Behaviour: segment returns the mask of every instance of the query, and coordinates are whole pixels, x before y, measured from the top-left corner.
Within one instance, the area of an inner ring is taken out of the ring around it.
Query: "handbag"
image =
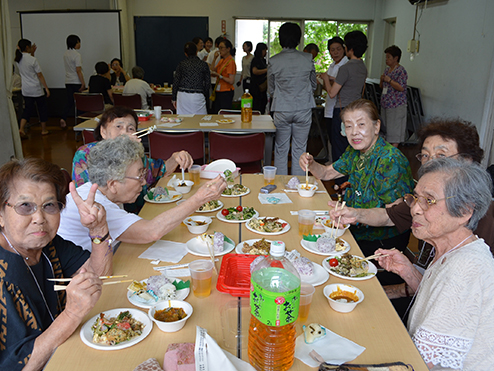
[[[220,78],[218,77],[212,93],[211,94],[209,98],[210,101],[214,102],[216,98],[216,89],[218,85]],[[221,69],[219,73],[220,77],[223,71],[231,61],[234,58],[231,58]]]

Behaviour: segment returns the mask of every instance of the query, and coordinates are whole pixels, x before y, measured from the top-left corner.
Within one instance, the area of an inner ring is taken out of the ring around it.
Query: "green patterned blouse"
[[[356,208],[382,208],[408,193],[413,192],[414,184],[409,163],[403,153],[379,137],[375,145],[363,154],[349,146],[338,161],[333,164],[334,169],[340,173],[348,176],[352,187],[347,188],[344,198],[348,206]],[[373,227],[358,225],[351,228],[352,233],[357,241],[362,240],[381,240],[390,238],[400,234],[395,227]]]

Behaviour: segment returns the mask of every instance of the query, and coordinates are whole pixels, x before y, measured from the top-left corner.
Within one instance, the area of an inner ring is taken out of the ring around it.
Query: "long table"
[[[203,131],[207,135],[210,131],[215,131],[239,133],[243,132],[250,133],[257,133],[261,132],[265,133],[265,147],[264,164],[271,164],[274,141],[276,130],[271,116],[267,115],[256,115],[252,116],[252,122],[248,123],[242,123],[240,115],[196,115],[192,116],[170,115],[164,115],[161,117],[180,117],[184,120],[178,126],[170,127],[158,126],[163,123],[157,120],[152,117],[149,121],[139,121],[139,129],[143,129],[157,124],[158,131],[182,131],[186,130]],[[74,131],[94,130],[98,123],[95,119],[90,119],[74,127]],[[216,123],[216,120],[233,119],[235,122],[228,124],[218,124],[218,126],[201,126],[200,123]],[[210,119],[205,121],[205,117]]]
[[[318,322],[334,332],[353,341],[367,349],[351,363],[373,364],[400,361],[413,366],[415,371],[428,370],[401,321],[376,278],[363,281],[350,281],[330,276],[327,282],[316,288],[307,323]],[[198,299],[191,292],[186,300],[193,306],[194,312],[183,329],[175,333],[163,333],[155,326],[148,337],[139,343],[125,350],[107,351],[95,350],[83,344],[77,331],[56,351],[45,369],[50,371],[100,369],[120,369],[131,370],[150,357],[156,358],[162,364],[165,351],[170,343],[195,342],[196,326],[204,327],[221,347],[248,362],[247,347],[250,314],[249,299],[234,297],[229,294],[219,292],[216,288],[216,277],[214,277],[212,295],[203,299]],[[296,216],[289,215],[291,210],[310,209],[316,210],[325,209],[329,198],[328,193],[319,193],[311,198],[302,198],[296,193],[288,193],[292,204],[262,205],[258,199],[258,191],[263,185],[262,175],[242,175],[236,180],[252,189],[248,196],[231,198],[220,197],[226,208],[240,205],[253,207],[263,216],[277,216],[289,222],[291,226],[290,231],[276,238],[285,242],[287,250],[297,249],[302,255],[320,264],[324,257],[310,253],[301,247]],[[149,261],[137,257],[152,244],[142,245],[122,243],[114,257],[114,275],[127,274],[131,278],[141,280],[157,273]],[[365,298],[352,313],[342,314],[332,310],[323,294],[324,285],[337,282],[353,284],[364,292]],[[103,311],[116,308],[133,308],[126,298],[127,284],[103,286],[103,295],[82,323]],[[208,232],[219,230],[236,242],[263,237],[250,231],[242,224],[224,223],[214,217]],[[185,225],[181,224],[162,239],[185,242],[197,236],[189,233]],[[140,213],[143,218],[150,219],[175,205],[146,204]],[[346,231],[342,238],[351,245],[350,253],[363,256],[350,232]],[[313,369],[296,358],[292,370],[308,370]],[[283,190],[286,177],[277,176],[275,182],[279,191]],[[200,258],[187,253],[180,263],[187,263]],[[297,323],[297,334],[302,334],[302,323]],[[191,193],[184,195],[187,199],[199,186],[194,186]],[[319,183],[319,189],[325,188]]]

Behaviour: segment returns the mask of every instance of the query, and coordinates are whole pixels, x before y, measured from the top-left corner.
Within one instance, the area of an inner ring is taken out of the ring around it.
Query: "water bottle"
[[[253,98],[248,89],[247,88],[241,98],[241,119],[242,123],[250,123],[252,120],[252,114]]]
[[[270,371],[282,371],[287,370],[293,365],[294,359],[296,334],[295,323],[298,316],[301,284],[300,277],[297,271],[289,261],[284,257],[285,245],[282,241],[272,241],[269,255],[256,264],[251,273],[251,293],[250,297],[251,311],[251,319],[249,329],[248,352],[250,364],[257,370]]]

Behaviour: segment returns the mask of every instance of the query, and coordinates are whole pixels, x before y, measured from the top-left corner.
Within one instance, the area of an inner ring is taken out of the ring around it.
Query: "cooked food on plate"
[[[338,256],[328,259],[330,270],[340,275],[351,277],[365,277],[373,274],[368,272],[368,263],[360,258],[347,253],[340,256]]]
[[[249,190],[249,188],[244,186],[240,184],[235,184],[231,187],[228,187],[224,190],[222,194],[225,195],[242,195],[248,192]]]
[[[225,238],[224,234],[220,232],[215,232],[214,235],[205,233],[202,235],[197,237],[197,238],[213,247],[215,253],[220,253],[223,251]]]
[[[158,186],[148,191],[147,196],[149,200],[160,201],[167,201],[172,200],[176,198],[180,198],[182,196],[177,194],[170,196],[168,189],[165,187]]]
[[[190,218],[188,218],[187,220],[186,218],[186,223],[193,226],[200,226],[208,224],[208,222],[204,220],[194,220]]]
[[[91,328],[93,332],[93,342],[96,343],[110,345],[115,345],[125,341],[131,340],[131,339],[141,335],[145,325],[141,322],[134,319],[128,310],[124,312],[120,312],[117,317],[106,318],[104,313],[100,313],[100,317],[96,321]]]
[[[333,238],[326,236],[321,236],[321,237],[317,239],[317,249],[323,253],[327,253],[343,251],[345,247],[344,241],[339,238]]]
[[[285,251],[285,258],[287,258],[297,270],[301,276],[314,276],[314,266],[311,260],[305,257],[302,257],[296,249],[291,251]]]
[[[250,207],[243,207],[239,205],[240,206],[224,209],[220,213],[228,220],[246,220],[250,219],[255,215],[256,211],[254,208]]]
[[[187,317],[187,315],[184,310],[183,308],[177,308],[169,307],[162,310],[159,310],[154,313],[154,318],[157,320],[165,322],[174,322],[182,319],[186,317]]]
[[[354,302],[358,302],[359,298],[356,290],[353,292],[342,290],[339,286],[336,291],[333,292],[328,296],[332,299],[336,301],[347,303]]]
[[[148,301],[152,300],[156,301],[161,300],[170,300],[176,298],[176,293],[177,289],[175,285],[169,278],[164,275],[155,275],[148,278],[147,282],[140,282],[135,280],[129,285],[128,290],[132,291],[138,297],[144,301]]]
[[[214,210],[220,207],[220,204],[218,200],[212,200],[199,207],[198,211],[209,211]]]
[[[282,231],[287,224],[288,223],[281,223],[278,217],[269,218],[268,216],[263,218],[255,218],[251,219],[248,223],[249,227],[257,231],[270,233],[274,233]]]
[[[271,243],[267,241],[263,238],[263,239],[257,241],[250,245],[246,242],[245,241],[242,248],[242,252],[246,254],[257,255],[265,255],[269,254]]]

